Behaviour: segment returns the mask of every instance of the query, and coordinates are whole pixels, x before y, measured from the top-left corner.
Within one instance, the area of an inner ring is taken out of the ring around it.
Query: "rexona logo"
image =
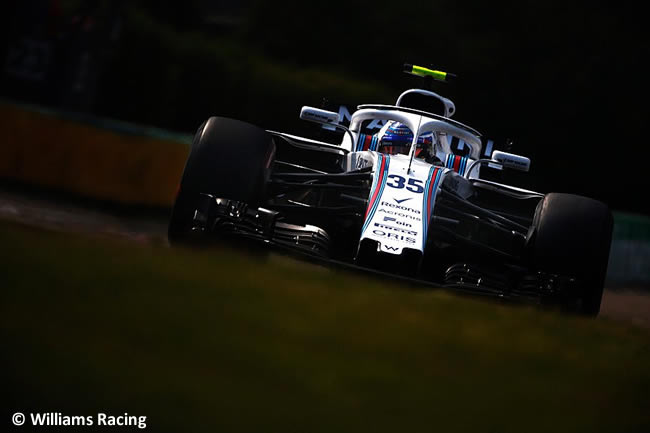
[[[391,208],[413,213],[417,214],[421,214],[421,211],[417,209],[411,208],[404,206],[393,204],[389,202],[381,201],[381,205]]]

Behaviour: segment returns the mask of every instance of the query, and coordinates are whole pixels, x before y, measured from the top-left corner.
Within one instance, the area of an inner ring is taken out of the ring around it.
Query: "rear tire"
[[[256,126],[237,120],[219,117],[211,117],[199,127],[194,137],[189,156],[186,163],[172,211],[168,228],[168,238],[171,244],[187,240],[200,193],[209,193],[217,197],[240,201],[253,205],[260,205],[265,197],[265,187],[275,151],[275,147],[269,134]]]
[[[534,266],[537,270],[576,278],[578,285],[576,292],[561,294],[560,299],[566,309],[585,315],[596,316],[600,308],[610,249],[613,224],[612,214],[604,203],[585,197],[567,194],[550,193],[538,204],[533,223],[534,231],[532,236],[532,258]]]

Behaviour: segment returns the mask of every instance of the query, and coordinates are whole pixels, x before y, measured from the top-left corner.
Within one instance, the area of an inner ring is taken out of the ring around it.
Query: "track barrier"
[[[650,289],[650,217],[626,213],[614,212],[614,226],[613,239],[610,254],[607,279],[611,286],[616,286],[624,288],[641,288]]]
[[[0,102],[0,126],[3,136],[0,146],[0,177],[37,186],[42,186],[97,199],[120,203],[165,207],[171,206],[189,148],[191,136],[174,134],[153,128],[143,128],[136,125],[88,116],[50,111],[36,107]]]

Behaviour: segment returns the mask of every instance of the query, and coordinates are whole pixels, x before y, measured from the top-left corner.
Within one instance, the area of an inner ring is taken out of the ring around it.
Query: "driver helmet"
[[[409,127],[396,121],[389,121],[377,134],[379,141],[378,151],[382,153],[391,155],[400,154],[408,154],[413,138],[413,134]],[[434,138],[433,131],[419,136],[417,142],[416,157],[423,158],[430,154],[433,147]]]

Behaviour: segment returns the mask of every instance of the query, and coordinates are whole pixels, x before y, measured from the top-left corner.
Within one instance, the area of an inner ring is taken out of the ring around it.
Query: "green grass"
[[[6,389],[2,391],[11,398],[10,410],[88,415],[100,412],[147,416],[147,429],[155,431],[375,432],[468,431],[475,432],[600,431],[623,432],[650,431],[650,336],[647,331],[601,320],[584,319],[459,297],[440,291],[417,291],[276,256],[252,257],[228,250],[187,251],[31,230],[4,224],[0,228],[1,292],[0,315]]]

